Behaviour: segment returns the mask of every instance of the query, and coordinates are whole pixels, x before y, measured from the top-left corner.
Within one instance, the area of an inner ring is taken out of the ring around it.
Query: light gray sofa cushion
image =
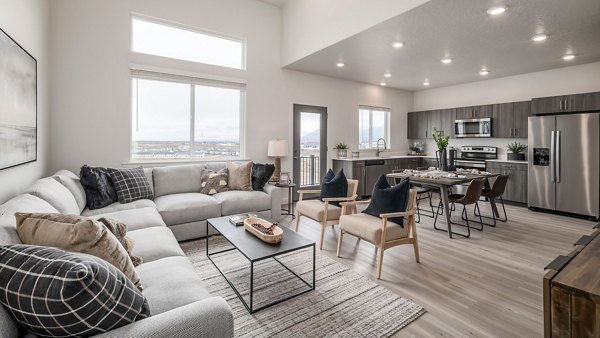
[[[204,166],[198,165],[182,165],[178,166],[157,167],[153,169],[154,185],[154,190],[155,198],[161,196],[172,194],[182,193],[199,192],[201,188],[201,173]]]
[[[118,202],[113,203],[103,208],[91,210],[87,208],[82,211],[81,215],[84,216],[89,217],[102,214],[106,214],[120,211],[127,210],[143,208],[152,207],[156,208],[156,204],[152,200],[146,199],[142,199],[130,203],[126,203],[122,204]]]
[[[20,337],[20,327],[3,305],[0,305],[0,337]]]
[[[16,220],[14,216],[15,212],[29,212],[52,213],[58,213],[58,210],[47,202],[35,196],[27,194],[23,194],[12,198],[0,206],[0,245],[18,244],[22,243],[16,231]]]
[[[220,201],[210,196],[198,193],[177,193],[179,194],[164,195],[156,198],[155,202],[158,210],[163,219],[168,226],[173,225],[197,221],[203,220],[214,217],[219,217],[221,213]]]
[[[211,170],[216,172],[224,168],[226,168],[227,164],[227,162],[207,162],[204,164],[204,168]]]
[[[144,208],[140,208],[117,211],[115,212],[91,216],[91,218],[96,219],[103,217],[112,218],[120,221],[127,225],[128,231],[132,231],[152,227],[165,227],[166,225],[155,207],[146,207]]]
[[[223,215],[230,215],[247,212],[269,210],[271,209],[271,196],[264,192],[260,191],[228,191],[213,195],[213,197],[221,202],[221,211]]]
[[[137,271],[144,283],[144,289],[143,293],[148,300],[152,315],[156,315],[193,302],[207,298],[212,297],[206,289],[187,257],[168,257],[162,259],[142,264],[138,266]]]
[[[151,187],[153,192],[154,192],[154,187],[153,172],[153,168],[143,168],[144,173]]]
[[[71,192],[75,199],[79,208],[79,212],[83,211],[86,206],[87,201],[85,191],[82,185],[81,185],[79,177],[75,174],[67,170],[60,170],[51,177],[56,180],[67,188]]]
[[[134,240],[134,246],[132,254],[142,257],[143,261],[143,264],[160,259],[168,257],[177,256],[186,257],[170,229],[165,226],[161,227],[154,227],[127,232],[127,236]]]
[[[63,185],[56,180],[49,177],[43,178],[35,182],[26,192],[44,200],[57,209],[60,213],[67,214],[79,215],[80,213],[79,207],[75,198],[71,192]]]

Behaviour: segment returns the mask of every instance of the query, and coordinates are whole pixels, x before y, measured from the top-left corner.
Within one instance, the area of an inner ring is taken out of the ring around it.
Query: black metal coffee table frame
[[[232,241],[220,232],[211,222],[213,219],[209,219],[206,224],[207,235],[206,238],[206,254],[209,259],[221,274],[236,294],[249,313],[254,313],[311,291],[315,290],[315,265],[316,247],[314,242],[302,245],[285,250],[278,251],[274,253],[258,257],[251,258]],[[257,262],[272,258],[295,276],[307,285],[309,289],[278,300],[256,308],[253,307],[254,295],[254,266]],[[245,301],[241,294],[238,290],[212,258],[212,256],[234,250],[240,252],[250,263],[250,297],[249,304]],[[277,258],[277,256],[291,252],[305,249],[313,247],[312,260],[312,285],[301,277]],[[232,248],[210,253],[209,250],[209,238],[214,235],[209,235],[209,225],[214,229],[234,247]],[[264,243],[259,239],[251,235],[256,240],[267,246],[272,244]],[[284,231],[284,237],[283,241],[285,241],[285,232],[291,232],[287,227]],[[296,236],[301,236],[294,233],[292,234]]]

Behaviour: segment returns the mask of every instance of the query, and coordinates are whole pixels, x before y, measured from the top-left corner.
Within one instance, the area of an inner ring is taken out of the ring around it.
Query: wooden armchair
[[[342,202],[355,201],[357,197],[358,180],[348,179],[348,197],[328,198],[324,198],[322,201],[318,199],[304,200],[304,194],[319,194],[321,190],[299,190],[299,200],[296,205],[296,220],[295,231],[298,232],[300,221],[300,216],[304,216],[313,220],[321,224],[320,243],[320,249],[322,249],[325,228],[329,225],[332,226],[339,223],[340,216],[342,215],[342,208],[338,206],[331,204],[333,202]]]
[[[417,211],[416,204],[417,191],[413,187],[410,191],[407,211],[403,212],[388,213],[379,215],[382,218],[363,213],[346,214],[346,208],[352,208],[355,212],[357,205],[367,204],[371,201],[357,201],[341,203],[342,207],[342,215],[339,222],[340,226],[340,235],[338,241],[337,255],[339,258],[343,235],[347,233],[365,240],[375,245],[378,251],[378,256],[377,279],[380,279],[384,250],[398,245],[407,244],[413,245],[416,262],[419,263],[419,256],[415,215]],[[388,222],[388,218],[404,217],[404,227],[392,222]]]

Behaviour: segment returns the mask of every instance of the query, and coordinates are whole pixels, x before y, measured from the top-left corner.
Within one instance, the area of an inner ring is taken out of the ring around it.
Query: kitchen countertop
[[[486,162],[494,162],[511,163],[517,163],[526,164],[529,162],[526,160],[523,161],[519,160],[514,160],[500,159],[496,159],[494,160],[486,160]]]
[[[407,158],[405,159],[416,158],[435,158],[434,156],[418,155],[395,155],[391,156],[381,157],[372,156],[368,157],[350,158],[335,158],[332,160],[347,161],[356,161],[375,160],[385,160],[402,159]]]

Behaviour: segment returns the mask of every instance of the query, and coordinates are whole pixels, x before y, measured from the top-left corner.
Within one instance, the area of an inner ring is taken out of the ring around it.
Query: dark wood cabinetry
[[[492,104],[488,105],[473,106],[456,108],[456,119],[459,120],[470,119],[481,118],[492,117],[493,111]]]
[[[432,138],[435,131],[435,129],[440,130],[443,136],[449,135],[453,137],[454,133],[453,131],[454,127],[455,113],[455,109],[441,109],[437,110],[428,111],[428,138]]]
[[[536,115],[556,113],[582,112],[589,111],[595,111],[600,110],[600,92],[594,92],[590,93],[586,93],[569,95],[535,98],[531,100],[531,106],[532,114]]]
[[[493,105],[493,118],[492,127],[493,129],[492,136],[496,138],[528,138],[528,116],[530,115],[531,107],[530,101],[521,101],[519,102],[512,102]]]
[[[560,256],[546,267],[547,271],[543,279],[544,334],[545,337],[600,337],[600,273],[600,229],[590,235],[581,237],[575,244],[575,249],[566,256]]]
[[[527,204],[528,169],[528,163],[502,162],[492,162],[488,161],[486,164],[486,171],[503,175],[509,175],[506,188],[503,196],[504,200]]]

